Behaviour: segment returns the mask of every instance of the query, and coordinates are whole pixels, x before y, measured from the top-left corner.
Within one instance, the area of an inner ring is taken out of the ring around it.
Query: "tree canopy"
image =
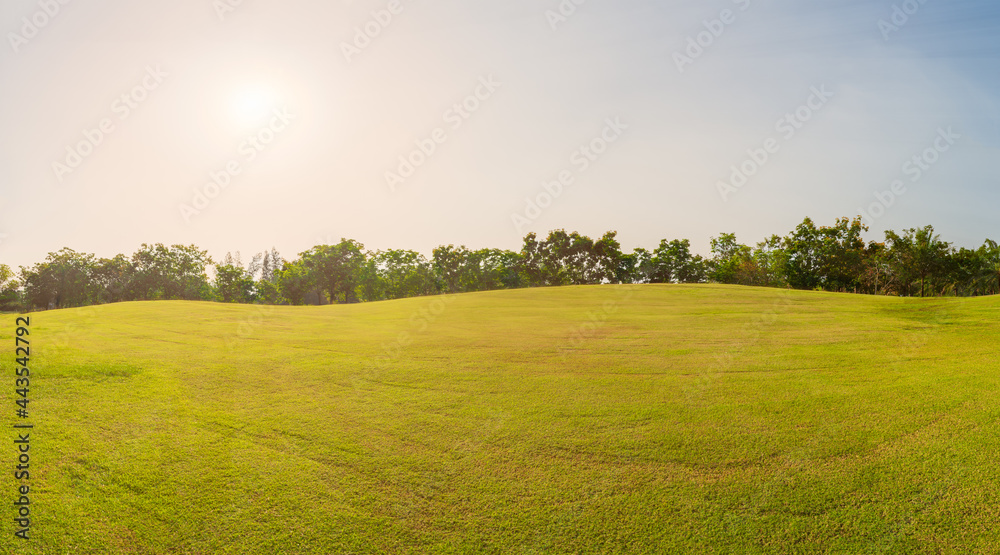
[[[16,271],[0,263],[0,311],[51,309],[138,300],[200,300],[232,303],[311,304],[368,302],[426,295],[532,287],[632,283],[717,283],[904,296],[974,296],[1000,293],[1000,244],[988,238],[979,249],[955,248],[929,226],[886,232],[884,242],[865,242],[862,236],[868,230],[860,219],[839,218],[830,226],[818,226],[808,217],[785,236],[774,235],[752,246],[740,243],[732,232],[711,238],[711,255],[707,258],[693,253],[688,239],[664,239],[652,251],[640,247],[625,254],[613,230],[596,240],[574,231],[552,230],[543,240],[533,233],[526,235],[519,251],[449,245],[435,248],[429,258],[415,251],[393,249],[368,252],[360,242],[347,238],[334,245],[318,245],[287,261],[273,248],[255,255],[245,265],[237,251],[218,263],[195,245],[142,244],[131,256],[120,254],[108,259],[66,248],[49,254],[44,261]]]

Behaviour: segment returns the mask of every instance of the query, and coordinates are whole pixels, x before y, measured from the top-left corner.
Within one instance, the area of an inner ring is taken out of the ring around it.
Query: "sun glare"
[[[234,97],[231,104],[231,114],[234,121],[242,126],[250,126],[258,124],[266,118],[276,107],[276,100],[272,91],[265,87],[253,87],[241,90]]]

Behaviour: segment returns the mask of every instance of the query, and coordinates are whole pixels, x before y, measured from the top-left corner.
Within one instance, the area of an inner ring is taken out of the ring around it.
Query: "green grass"
[[[7,427],[0,484],[1,553],[317,553],[992,553],[1000,543],[1000,299],[902,299],[717,286],[607,286],[508,291],[346,306],[273,308],[180,302],[134,303],[32,314],[33,539],[28,543],[12,539],[14,433]],[[3,374],[13,376],[13,316],[6,316],[0,334]],[[3,381],[4,422],[14,423],[13,378]]]

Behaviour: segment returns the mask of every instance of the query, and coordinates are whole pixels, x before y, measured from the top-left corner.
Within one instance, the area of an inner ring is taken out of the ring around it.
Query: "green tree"
[[[94,262],[94,255],[78,253],[70,248],[64,248],[57,252],[48,254],[46,261],[29,268],[20,268],[25,291],[25,300],[31,308],[61,308],[85,306],[92,303],[96,293],[92,277]]]
[[[984,244],[978,251],[983,264],[984,274],[990,277],[992,282],[987,289],[1000,294],[1000,246],[995,240],[987,239]]]
[[[212,295],[212,289],[207,276],[207,266],[212,264],[211,257],[204,251],[193,245],[175,245],[168,247],[158,243],[154,245],[143,244],[131,259],[133,276],[130,285],[130,296],[132,300],[209,300]]]
[[[432,254],[432,264],[434,274],[440,282],[440,290],[447,292],[458,292],[481,291],[522,286],[526,279],[522,271],[522,257],[517,253],[499,249],[482,249],[473,251],[464,246],[447,245],[436,248]]]
[[[631,254],[625,256],[623,262],[623,266],[619,272],[622,277],[622,283],[637,283],[641,284],[650,283],[655,270],[653,260],[653,255],[647,250],[643,248],[635,248]]]
[[[261,302],[265,304],[281,304],[282,298],[278,285],[278,277],[285,264],[277,249],[273,248],[269,251],[264,252],[261,264],[261,275],[255,285],[255,290],[256,298]]]
[[[622,256],[615,232],[608,232],[596,243],[590,238],[577,232],[568,233],[562,229],[551,231],[544,241],[538,242],[533,232],[526,237],[521,253],[525,274],[532,285],[549,286],[597,284],[614,279]]]
[[[971,296],[976,295],[984,284],[981,279],[986,273],[985,261],[978,251],[962,248],[947,256],[945,273],[946,279],[956,296]]]
[[[839,218],[834,227],[824,227],[820,229],[823,243],[820,266],[821,281],[826,289],[836,291],[844,291],[855,290],[859,287],[864,269],[866,244],[861,235],[868,230],[859,217],[852,220],[845,218]]]
[[[215,269],[215,289],[217,298],[224,303],[252,303],[256,300],[255,282],[250,272],[233,263],[217,265]]]
[[[752,254],[752,264],[756,271],[755,285],[775,287],[784,287],[788,285],[787,272],[789,254],[784,245],[784,238],[773,234],[771,237],[762,242],[758,243]]]
[[[944,266],[947,257],[950,252],[950,244],[940,240],[939,236],[934,234],[934,227],[929,225],[924,227],[907,229],[902,236],[892,231],[886,231],[886,237],[890,247],[892,261],[898,274],[903,277],[907,294],[909,293],[910,285],[914,280],[919,281],[919,296],[925,296],[927,278],[933,278]]]
[[[699,255],[693,255],[690,251],[690,241],[686,239],[668,241],[664,239],[653,253],[650,263],[648,278],[650,283],[699,283],[706,280],[706,269],[704,261]]]
[[[9,266],[0,264],[0,311],[12,312],[21,310],[21,301],[14,273]]]
[[[281,298],[286,302],[293,305],[300,305],[305,304],[307,295],[315,286],[310,271],[303,260],[296,260],[284,265],[282,269],[275,271],[277,288]]]
[[[823,268],[825,256],[823,233],[818,229],[810,218],[806,218],[785,240],[785,251],[787,252],[786,273],[789,285],[794,288],[799,289],[813,290],[823,285]]]
[[[463,273],[468,263],[470,252],[464,245],[457,248],[453,245],[435,247],[432,253],[433,268],[435,273],[441,281],[443,289],[448,292],[462,292]]]
[[[98,292],[94,302],[99,303],[112,303],[125,301],[129,299],[129,290],[134,271],[131,262],[124,255],[119,254],[111,259],[98,259],[94,264],[92,270],[92,278]]]
[[[711,249],[713,256],[711,263],[710,277],[716,282],[726,284],[738,284],[747,282],[746,276],[748,267],[752,262],[752,249],[745,245],[738,243],[734,233],[723,233],[717,238],[711,238]]]
[[[363,245],[353,240],[343,239],[336,245],[320,245],[300,254],[305,267],[309,272],[311,281],[326,295],[331,303],[344,302],[348,303],[357,301],[356,289],[360,283],[366,260]]]
[[[885,243],[870,242],[866,247],[864,253],[860,281],[863,291],[877,295],[885,293],[890,290],[892,276],[889,251]]]
[[[546,285],[543,266],[544,262],[540,244],[535,233],[531,232],[524,237],[522,247],[520,252],[521,272],[525,278],[527,287],[536,287]]]
[[[508,289],[524,287],[525,280],[521,270],[521,258],[519,254],[513,251],[498,249],[482,249],[475,252],[475,256],[481,268],[482,281],[480,290]]]
[[[572,240],[569,234],[560,229],[551,231],[545,240],[539,243],[539,250],[541,257],[542,285],[553,286],[571,285],[576,276],[569,266],[572,244]]]
[[[438,290],[433,269],[431,265],[424,256],[414,251],[404,250],[388,250],[375,253],[369,257],[369,263],[374,265],[379,285],[379,298],[386,299],[394,299],[435,294]]]
[[[607,231],[600,239],[593,243],[591,251],[594,262],[594,272],[590,279],[597,283],[631,283],[631,280],[620,272],[624,258],[620,244],[616,239],[617,231]]]

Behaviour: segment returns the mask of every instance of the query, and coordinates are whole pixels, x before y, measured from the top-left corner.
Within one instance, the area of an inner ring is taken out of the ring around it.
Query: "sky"
[[[105,257],[134,252],[142,243],[197,244],[219,261],[229,250],[249,255],[275,247],[288,259],[313,246],[352,237],[371,250],[401,248],[428,254],[440,244],[519,249],[525,233],[564,229],[596,237],[615,229],[624,249],[653,248],[663,239],[689,238],[696,253],[708,254],[710,237],[733,231],[747,245],[790,231],[807,216],[827,226],[839,217],[863,216],[875,241],[885,232],[932,224],[945,240],[973,248],[1000,235],[996,162],[1000,151],[1000,3],[984,0],[615,0],[282,0],[173,0],[169,3],[116,0],[6,0],[0,14],[0,264],[29,265],[64,247]]]

